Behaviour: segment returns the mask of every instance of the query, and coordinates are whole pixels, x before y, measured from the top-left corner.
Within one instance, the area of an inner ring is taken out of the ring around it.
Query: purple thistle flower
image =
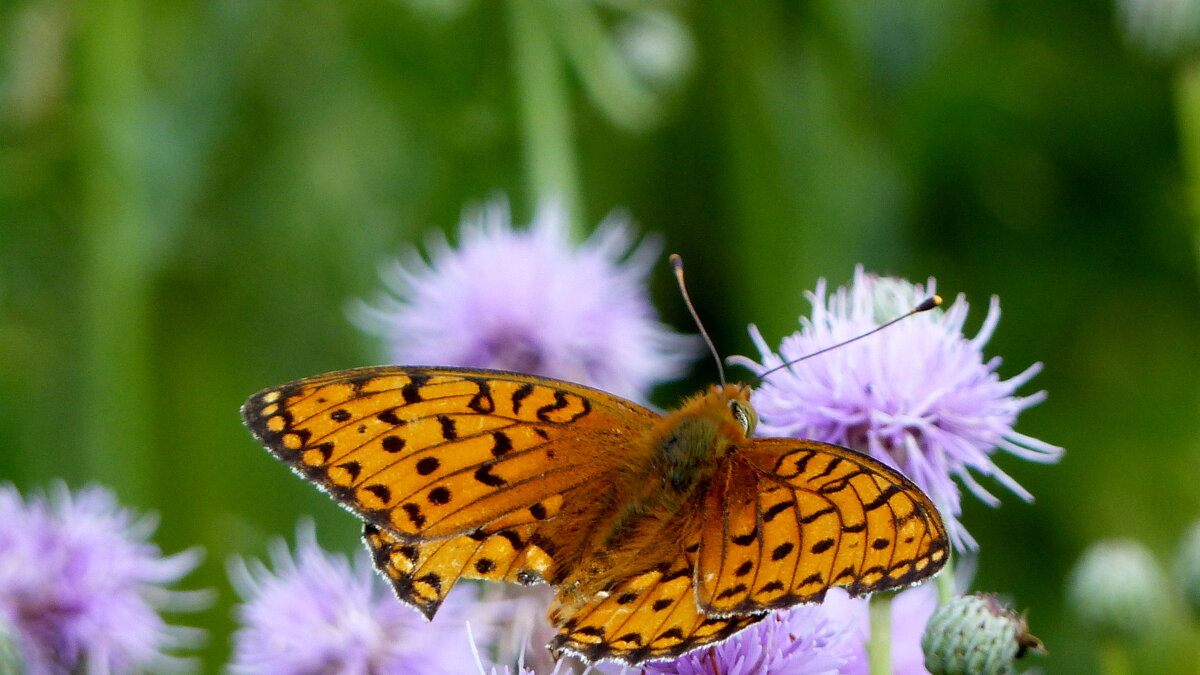
[[[343,556],[324,552],[317,543],[311,521],[298,526],[296,552],[290,554],[284,541],[276,541],[270,551],[274,572],[258,561],[233,560],[230,571],[231,581],[245,601],[237,611],[242,626],[235,632],[232,672],[268,675],[293,675],[336,672],[345,675],[434,674],[471,672],[476,669],[464,609],[470,593],[456,588],[432,622],[427,622],[417,610],[398,601],[384,580],[376,574],[364,550],[351,561]],[[487,629],[487,620],[473,621],[474,630]]]
[[[761,418],[759,434],[808,438],[856,448],[897,467],[928,492],[941,511],[958,549],[975,549],[978,545],[958,520],[962,510],[956,476],[972,494],[991,506],[1000,502],[977,482],[971,471],[992,477],[1027,502],[1033,497],[991,460],[998,449],[1033,462],[1055,462],[1063,449],[1019,433],[1012,428],[1020,412],[1044,399],[1044,391],[1025,397],[1014,396],[1015,390],[1042,369],[1036,363],[1015,377],[1002,381],[996,373],[1000,358],[985,359],[982,350],[1000,319],[998,299],[993,297],[982,327],[973,339],[962,334],[968,306],[961,294],[947,310],[937,309],[910,317],[881,333],[768,375],[753,399]],[[801,318],[801,331],[783,339],[778,355],[771,350],[755,326],[749,329],[761,356],[761,364],[742,356],[733,359],[757,373],[863,333],[916,306],[935,291],[935,281],[930,279],[926,288],[895,279],[867,275],[859,266],[851,288],[840,288],[828,298],[823,278],[808,296],[813,305],[813,318]]]
[[[648,675],[754,675],[759,674],[820,675],[852,672],[855,663],[861,660],[861,636],[857,630],[858,614],[852,610],[834,613],[823,604],[802,606],[787,610],[773,612],[770,616],[714,646],[689,653],[670,662],[649,662],[643,671]],[[849,602],[849,597],[836,589],[829,594],[830,603]]]
[[[499,199],[463,219],[458,250],[441,238],[428,245],[428,261],[414,251],[404,264],[397,262],[383,273],[385,282],[396,297],[386,296],[375,306],[359,303],[353,311],[360,324],[389,340],[392,362],[505,369],[584,383],[627,397],[642,399],[652,385],[678,376],[696,351],[693,339],[676,333],[658,321],[646,289],[646,276],[657,260],[660,248],[656,239],[648,238],[632,248],[632,228],[622,219],[609,217],[582,246],[570,241],[564,209],[553,203],[542,205],[528,230],[514,230],[506,202]]]
[[[167,652],[193,644],[203,635],[200,630],[168,625],[157,610],[197,610],[206,595],[166,589],[196,567],[201,556],[197,548],[165,557],[148,539],[156,527],[155,517],[137,515],[120,507],[111,491],[97,486],[86,487],[73,496],[62,483],[54,485],[48,498],[38,494],[24,501],[14,485],[0,485],[0,625],[5,625],[15,640],[27,673],[162,671],[183,668],[188,662]]]

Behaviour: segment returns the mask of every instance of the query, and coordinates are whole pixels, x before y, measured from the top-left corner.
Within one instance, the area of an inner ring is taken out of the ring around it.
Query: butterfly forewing
[[[949,550],[945,529],[932,503],[909,481],[894,470],[862,454],[833,445],[789,439],[753,439],[738,449],[727,470],[729,478],[707,502],[698,560],[697,591],[702,609],[719,615],[738,614],[820,601],[829,587],[844,587],[854,596],[903,587],[932,576],[944,563]]]
[[[580,385],[506,372],[450,368],[382,367],[344,371],[297,381],[257,393],[243,407],[243,416],[252,432],[278,457],[369,522],[404,539],[434,539],[480,531],[497,531],[554,517],[565,493],[595,478],[612,463],[604,454],[643,435],[659,415],[627,401]]]

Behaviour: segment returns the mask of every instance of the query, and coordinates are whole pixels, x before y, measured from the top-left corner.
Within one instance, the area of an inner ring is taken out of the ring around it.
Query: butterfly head
[[[736,438],[748,438],[753,436],[759,417],[750,403],[751,388],[747,385],[735,384],[724,385],[714,385],[708,394],[700,399],[700,404],[704,409],[704,413],[714,419],[720,420],[726,435]]]

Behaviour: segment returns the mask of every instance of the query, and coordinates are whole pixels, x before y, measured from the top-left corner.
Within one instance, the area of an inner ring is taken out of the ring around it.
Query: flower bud
[[[998,601],[993,594],[974,594],[959,597],[938,608],[930,619],[921,642],[925,657],[925,668],[934,675],[1003,675],[1013,672],[1014,661],[1030,650],[1045,652],[1041,642],[1028,632],[1025,619]]]
[[[1118,20],[1123,28],[1127,41],[1133,46],[1155,56],[1166,57],[1183,56],[1200,48],[1200,0],[1117,0]]]
[[[671,13],[665,11],[649,10],[632,14],[618,29],[616,37],[617,46],[624,54],[629,65],[636,75],[652,85],[667,86],[678,84],[691,69],[695,58],[695,48],[692,36],[685,25]]]
[[[1084,553],[1068,580],[1068,601],[1084,624],[1102,634],[1128,639],[1140,637],[1154,632],[1159,624],[1159,612],[1170,604],[1165,575],[1151,553],[1141,544],[1132,540],[1107,540],[1096,543]]]

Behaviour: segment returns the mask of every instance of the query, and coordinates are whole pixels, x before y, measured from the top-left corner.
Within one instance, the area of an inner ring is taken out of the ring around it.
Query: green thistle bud
[[[1200,46],[1200,0],[1116,0],[1118,20],[1124,30],[1127,41],[1133,46],[1155,56],[1170,58],[1194,53]]]
[[[1160,611],[1171,604],[1165,575],[1149,550],[1134,540],[1106,540],[1094,544],[1081,557],[1068,581],[1068,601],[1084,624],[1103,635],[1129,639],[1135,639],[1156,632],[1160,625]]]
[[[925,668],[934,675],[1005,675],[1013,672],[1014,661],[1030,650],[1045,652],[1041,642],[1028,632],[1025,619],[998,601],[993,594],[974,594],[956,598],[938,608],[928,622],[921,644],[925,655]]]
[[[1185,534],[1178,555],[1176,568],[1178,580],[1188,607],[1195,617],[1200,619],[1200,522],[1196,522]]]
[[[679,84],[691,69],[695,60],[695,47],[693,38],[685,25],[668,11],[649,9],[632,13],[618,28],[615,36],[617,45],[634,74],[653,86],[665,87]]]

